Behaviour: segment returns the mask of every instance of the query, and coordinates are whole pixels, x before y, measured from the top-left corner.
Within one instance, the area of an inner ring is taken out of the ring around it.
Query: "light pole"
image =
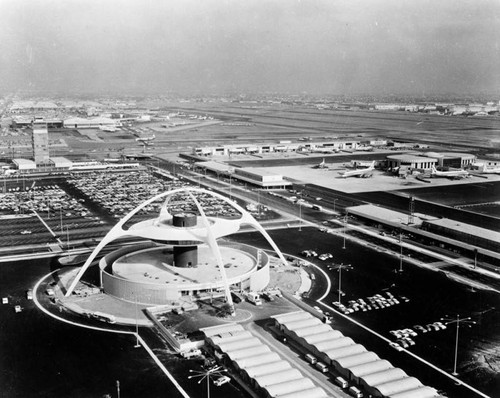
[[[301,210],[302,202],[299,202],[299,232],[301,232],[302,220],[302,214]]]
[[[137,302],[137,298],[134,294],[135,304],[135,314],[136,338],[136,343],[134,347],[135,348],[139,348],[140,346],[139,341],[138,322],[138,310],[137,306],[138,306]]]
[[[336,209],[335,211],[335,207],[336,201],[339,199],[337,198],[338,199],[333,199],[333,211],[335,214]]]
[[[347,221],[347,212],[346,215],[344,217],[344,224],[343,245],[342,249],[346,249],[346,237]]]
[[[67,251],[69,257],[70,244],[69,237],[69,229],[68,225],[66,225],[66,229],[67,241]]]
[[[400,227],[400,235],[399,239],[400,247],[400,265],[399,272],[402,273],[403,271],[403,267],[402,269],[403,264],[403,260],[402,243],[402,232]]]
[[[347,271],[351,270],[354,268],[349,264],[344,265],[343,262],[336,267],[339,274],[339,280],[338,295],[338,299],[339,305],[341,302],[342,291],[341,288],[341,281],[342,269],[344,269]],[[334,269],[336,269],[335,268],[331,268]]]
[[[217,365],[217,367],[202,371],[189,370],[190,373],[194,373],[192,375],[188,376],[188,379],[195,378],[201,378],[198,382],[199,385],[203,380],[207,379],[207,398],[210,398],[210,378],[214,376],[215,376],[219,377],[223,375],[220,372],[221,367]]]
[[[458,346],[459,332],[460,322],[464,323],[465,324],[469,327],[473,324],[477,324],[476,323],[475,321],[471,321],[471,317],[460,318],[460,317],[457,313],[456,319],[445,317],[447,318],[441,318],[442,321],[445,321],[446,325],[454,323],[456,323],[456,338],[455,345],[454,366],[452,375],[456,376],[458,375],[457,370],[457,366]]]

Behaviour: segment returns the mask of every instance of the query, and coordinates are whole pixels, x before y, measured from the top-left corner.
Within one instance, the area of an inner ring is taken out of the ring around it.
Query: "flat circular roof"
[[[118,277],[140,283],[160,284],[164,286],[169,284],[176,285],[188,284],[221,283],[222,279],[216,259],[207,245],[200,245],[198,249],[198,265],[191,267],[176,267],[172,266],[173,258],[172,249],[162,247],[142,250],[124,255],[116,260],[112,266],[113,274]],[[257,267],[257,259],[249,253],[234,247],[219,246],[228,280],[235,278],[252,271]]]

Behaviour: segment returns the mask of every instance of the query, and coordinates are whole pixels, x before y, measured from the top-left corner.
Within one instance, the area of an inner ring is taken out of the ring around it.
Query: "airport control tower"
[[[35,119],[32,124],[32,134],[33,156],[34,160],[36,164],[40,164],[47,163],[49,159],[49,145],[48,130],[47,123],[40,121]]]

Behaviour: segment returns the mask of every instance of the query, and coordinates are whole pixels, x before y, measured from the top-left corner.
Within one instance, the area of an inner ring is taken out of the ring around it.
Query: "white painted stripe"
[[[150,348],[140,336],[137,336],[143,346],[153,359],[161,370],[165,373],[165,374],[176,387],[183,397],[187,398],[191,398],[189,396],[180,385],[172,375],[164,366],[158,358]]]

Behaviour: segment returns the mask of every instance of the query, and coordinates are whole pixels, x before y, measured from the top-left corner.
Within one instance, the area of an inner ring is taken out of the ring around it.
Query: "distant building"
[[[35,120],[32,125],[32,129],[33,131],[32,135],[33,151],[33,157],[36,164],[40,164],[47,163],[49,159],[49,145],[48,130],[47,123]]]
[[[387,164],[390,169],[400,168],[405,166],[411,169],[430,169],[437,164],[437,159],[433,158],[409,154],[399,154],[397,155],[393,155],[387,156]]]

